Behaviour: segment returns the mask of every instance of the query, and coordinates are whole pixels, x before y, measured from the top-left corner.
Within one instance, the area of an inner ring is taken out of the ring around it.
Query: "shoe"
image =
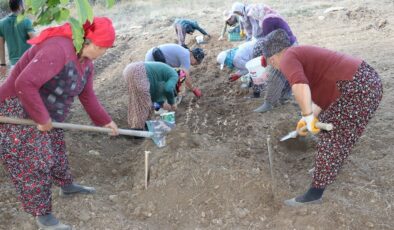
[[[72,227],[70,225],[66,225],[62,223],[55,218],[54,221],[57,223],[53,225],[46,225],[40,221],[38,217],[36,217],[36,222],[40,230],[72,230]]]
[[[283,97],[279,99],[279,103],[283,105],[284,104],[285,104],[290,101],[291,97]]]
[[[72,196],[70,195],[79,194],[94,194],[96,193],[96,189],[93,187],[84,186],[76,184],[68,185],[70,188],[64,189],[65,188],[60,188],[59,195],[63,197]]]
[[[296,197],[288,200],[283,201],[285,202],[283,203],[288,206],[294,207],[307,205],[314,204],[321,204],[323,202],[321,197],[320,199],[319,197],[319,199],[307,202],[300,202],[296,201]]]
[[[264,102],[263,105],[262,105],[254,110],[254,112],[262,113],[267,112],[273,109],[273,107],[270,103],[266,102]]]

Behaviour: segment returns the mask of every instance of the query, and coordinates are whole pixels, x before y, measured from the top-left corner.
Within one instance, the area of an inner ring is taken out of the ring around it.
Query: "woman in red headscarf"
[[[37,127],[7,124],[0,124],[0,158],[9,173],[11,179],[15,186],[20,200],[25,211],[36,217],[36,221],[41,229],[71,229],[71,227],[60,223],[51,213],[51,190],[52,184],[59,186],[61,195],[70,195],[78,193],[94,193],[96,189],[74,183],[70,170],[65,149],[64,130],[53,128],[52,121],[63,122],[69,113],[74,97],[78,97],[91,119],[96,125],[111,128],[113,136],[118,134],[117,126],[99,102],[93,90],[93,60],[103,55],[108,48],[112,47],[115,39],[115,32],[110,19],[103,17],[95,17],[92,23],[87,22],[84,26],[85,40],[81,51],[77,53],[73,44],[71,27],[68,23],[62,26],[49,28],[43,31],[39,36],[28,41],[32,46],[17,63],[7,80],[0,87],[0,115],[5,116],[31,119],[37,123]]]

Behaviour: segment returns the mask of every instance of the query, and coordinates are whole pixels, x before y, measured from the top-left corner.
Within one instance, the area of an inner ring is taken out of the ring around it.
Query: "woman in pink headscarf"
[[[36,217],[36,221],[40,229],[72,229],[69,225],[63,224],[52,215],[51,204],[51,190],[52,184],[59,186],[61,195],[71,195],[79,193],[90,194],[95,192],[95,188],[80,185],[73,182],[66,153],[64,130],[53,128],[52,121],[63,122],[69,114],[74,97],[78,97],[91,119],[96,125],[111,128],[113,136],[118,134],[117,126],[99,102],[93,90],[93,60],[103,55],[108,48],[112,47],[115,39],[115,32],[110,19],[103,17],[95,17],[92,23],[87,22],[84,26],[84,43],[80,52],[76,52],[73,44],[71,27],[68,23],[61,26],[48,28],[38,36],[28,41],[33,47],[28,50],[17,63],[11,74],[0,87],[0,115],[4,116],[31,119],[37,123],[37,127],[7,124],[0,124],[0,158],[8,172],[16,188],[18,196],[25,211]]]
[[[234,2],[232,6],[231,13],[240,16],[239,20],[241,28],[241,35],[246,35],[247,41],[253,38],[257,39],[263,37],[263,29],[261,24],[259,24],[259,20],[251,16],[256,14],[261,15],[271,14],[275,14],[276,12],[266,5],[262,4],[246,4],[238,2]]]

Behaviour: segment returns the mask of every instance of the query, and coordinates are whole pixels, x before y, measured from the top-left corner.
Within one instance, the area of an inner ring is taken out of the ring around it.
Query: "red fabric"
[[[79,62],[71,40],[60,37],[55,37],[39,45],[34,46],[27,51],[18,62],[9,76],[4,83],[0,85],[0,103],[9,97],[18,97],[31,119],[40,124],[44,124],[49,120],[50,115],[40,95],[39,90],[43,85],[54,77],[64,68],[65,64],[71,61],[80,66],[77,68],[82,70],[89,65],[92,70],[93,68],[92,61],[87,59],[84,63]],[[112,120],[104,108],[100,103],[93,89],[93,71],[80,95],[79,99],[92,120],[96,125],[101,126],[108,124]]]
[[[38,44],[51,37],[58,36],[62,36],[70,38],[72,38],[72,32],[71,27],[69,23],[67,23],[61,26],[53,27],[51,27],[46,29],[41,32],[38,36],[28,40],[27,43],[28,43],[32,45]]]
[[[238,80],[241,76],[241,75],[237,73],[232,73],[234,74],[230,74],[229,79],[230,83],[231,82]]]
[[[194,88],[193,91],[194,95],[199,98],[200,97],[202,96],[202,93],[200,89],[198,88]]]
[[[266,67],[267,67],[267,62],[265,57],[263,56],[261,56],[261,66]]]
[[[325,109],[339,97],[340,93],[338,89],[337,90],[336,82],[343,80],[352,80],[362,61],[361,59],[357,58],[341,53],[318,47],[310,46],[297,46],[295,47],[291,47],[286,50],[280,63],[280,69],[291,85],[298,84],[308,84],[311,90],[312,101],[323,109]]]
[[[85,37],[89,39],[96,45],[102,47],[112,47],[115,40],[115,31],[113,27],[112,22],[109,18],[103,17],[95,17],[92,24],[88,26],[86,22],[84,26],[85,33]]]
[[[115,31],[112,24],[111,20],[105,17],[95,17],[92,24],[88,20],[83,26],[85,33],[85,38],[89,39],[96,45],[102,47],[112,47],[115,39]],[[29,40],[27,42],[32,45],[40,43],[51,37],[58,36],[62,36],[72,38],[72,31],[70,23],[65,23],[64,25],[55,27],[51,27],[44,30],[36,37]]]

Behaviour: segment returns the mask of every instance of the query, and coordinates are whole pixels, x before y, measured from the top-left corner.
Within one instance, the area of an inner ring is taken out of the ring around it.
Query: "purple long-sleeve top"
[[[64,37],[54,37],[48,39],[41,43],[30,48],[17,63],[7,80],[0,87],[0,102],[10,97],[18,97],[22,105],[32,120],[39,124],[44,124],[48,122],[50,118],[55,121],[61,122],[65,120],[70,111],[71,106],[75,96],[78,96],[82,104],[93,122],[97,125],[102,126],[111,122],[111,118],[99,102],[93,90],[93,65],[91,60],[87,59],[79,61],[71,39]]]

